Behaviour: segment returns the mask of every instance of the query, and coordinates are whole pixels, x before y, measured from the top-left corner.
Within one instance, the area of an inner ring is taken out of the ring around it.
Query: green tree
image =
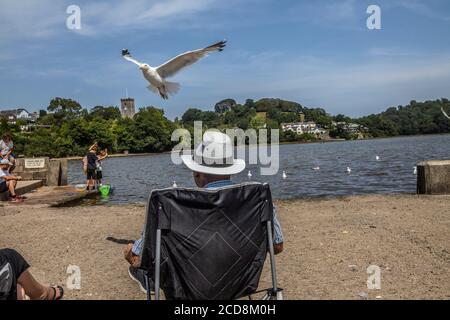
[[[121,118],[121,113],[119,108],[117,107],[111,106],[107,107],[101,106],[96,106],[90,110],[89,114],[89,118],[91,119],[96,118],[94,117],[101,118],[107,120],[116,120]]]

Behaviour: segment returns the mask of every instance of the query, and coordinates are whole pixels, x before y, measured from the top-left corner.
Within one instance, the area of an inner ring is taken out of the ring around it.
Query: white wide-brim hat
[[[0,164],[4,165],[7,164],[5,165],[10,165],[11,167],[12,163],[7,159],[2,159],[0,162]]]
[[[195,150],[193,155],[180,155],[183,162],[190,170],[202,173],[216,175],[233,175],[242,172],[246,166],[245,161],[241,159],[235,159],[233,154],[234,148],[231,140],[229,136],[223,133],[215,131],[206,131],[203,137],[203,141]]]

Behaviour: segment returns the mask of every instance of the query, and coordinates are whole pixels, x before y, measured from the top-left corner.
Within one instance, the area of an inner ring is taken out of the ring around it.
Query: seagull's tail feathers
[[[173,82],[165,81],[164,86],[165,90],[164,90],[166,95],[173,95],[177,93],[179,91],[180,85],[179,83]]]
[[[164,100],[168,99],[170,95],[173,95],[178,92],[180,87],[179,83],[164,81],[164,83],[159,87],[155,87],[151,85],[150,84],[147,88],[153,92],[159,94]]]
[[[159,92],[158,88],[155,87],[150,84],[150,85],[147,86],[147,90],[148,89],[153,92],[157,94],[159,93]]]

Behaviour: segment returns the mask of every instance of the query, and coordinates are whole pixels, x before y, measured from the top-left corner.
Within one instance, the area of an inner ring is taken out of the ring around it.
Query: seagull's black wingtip
[[[122,56],[129,55],[131,54],[129,52],[128,49],[124,49],[126,48],[122,49]]]
[[[218,50],[219,52],[223,51],[225,46],[226,46],[227,40],[223,40],[221,41],[216,43],[208,47],[209,48],[213,48]]]

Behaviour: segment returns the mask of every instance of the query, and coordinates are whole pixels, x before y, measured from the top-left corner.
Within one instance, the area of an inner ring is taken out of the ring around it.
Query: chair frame
[[[270,260],[271,270],[272,286],[273,287],[262,291],[266,291],[266,293],[262,299],[263,300],[283,300],[282,289],[278,287],[277,282],[277,277],[275,257],[273,245],[272,226],[272,221],[266,221],[267,233],[268,249]],[[155,258],[155,267],[154,282],[155,286],[154,290],[155,294],[155,300],[160,300],[160,274],[161,252],[161,230],[159,227],[156,231]],[[147,272],[145,278],[145,282],[147,293],[147,300],[151,300],[151,290],[149,284],[150,283],[148,274]],[[158,211],[157,215],[161,209],[161,206]]]

